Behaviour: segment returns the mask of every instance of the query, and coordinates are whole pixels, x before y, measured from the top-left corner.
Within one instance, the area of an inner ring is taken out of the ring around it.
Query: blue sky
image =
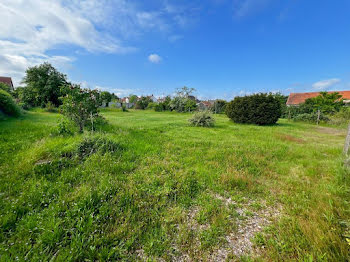
[[[108,90],[122,96],[130,94],[154,94],[158,96],[172,94],[176,88],[186,85],[196,89],[196,95],[203,99],[223,98],[231,99],[235,96],[258,92],[295,92],[350,89],[350,1],[344,0],[331,1],[295,0],[232,0],[182,1],[160,0],[138,1],[114,0],[54,0],[50,1],[38,0],[3,0],[0,4],[0,17],[7,22],[0,24],[0,75],[12,76],[18,85],[26,67],[48,61],[68,75],[69,79],[86,87]]]

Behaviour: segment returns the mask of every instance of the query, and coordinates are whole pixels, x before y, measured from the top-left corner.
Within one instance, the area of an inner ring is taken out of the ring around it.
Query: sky
[[[350,90],[350,0],[194,0],[190,1],[178,0],[49,0],[0,0],[0,76],[11,76],[18,87],[27,68],[47,61],[67,75],[68,79],[85,87],[110,91],[121,97],[131,94],[163,96],[174,93],[175,89],[184,86],[196,89],[195,95],[202,99],[222,98],[228,100],[234,97],[260,92],[279,92],[284,93],[341,90]]]

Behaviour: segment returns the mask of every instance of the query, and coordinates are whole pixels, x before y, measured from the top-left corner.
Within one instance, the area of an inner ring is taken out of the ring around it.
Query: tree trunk
[[[317,113],[317,125],[319,125],[320,117],[320,110],[318,110]]]
[[[344,149],[343,151],[346,156],[348,155],[348,152],[350,144],[350,121],[349,123],[347,132],[346,141],[345,139]]]

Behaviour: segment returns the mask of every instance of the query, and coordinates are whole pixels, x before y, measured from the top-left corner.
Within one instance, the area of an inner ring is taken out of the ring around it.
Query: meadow
[[[343,166],[342,147],[345,139],[346,129],[280,120],[276,125],[262,126],[235,124],[224,115],[215,115],[216,125],[211,128],[192,127],[188,123],[191,114],[168,112],[137,111],[122,112],[116,109],[106,109],[101,112],[109,124],[92,133],[59,136],[54,134],[60,114],[39,111],[29,112],[20,118],[0,121],[0,261],[41,261],[232,261],[347,261],[349,257],[349,228],[350,174]]]

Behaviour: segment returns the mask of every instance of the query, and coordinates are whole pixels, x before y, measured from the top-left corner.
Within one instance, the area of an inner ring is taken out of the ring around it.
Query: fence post
[[[320,117],[320,109],[318,109],[317,114],[317,125],[319,125]]]
[[[348,152],[350,144],[350,121],[348,126],[347,133],[347,134],[344,146],[343,152],[347,157],[348,153]]]

